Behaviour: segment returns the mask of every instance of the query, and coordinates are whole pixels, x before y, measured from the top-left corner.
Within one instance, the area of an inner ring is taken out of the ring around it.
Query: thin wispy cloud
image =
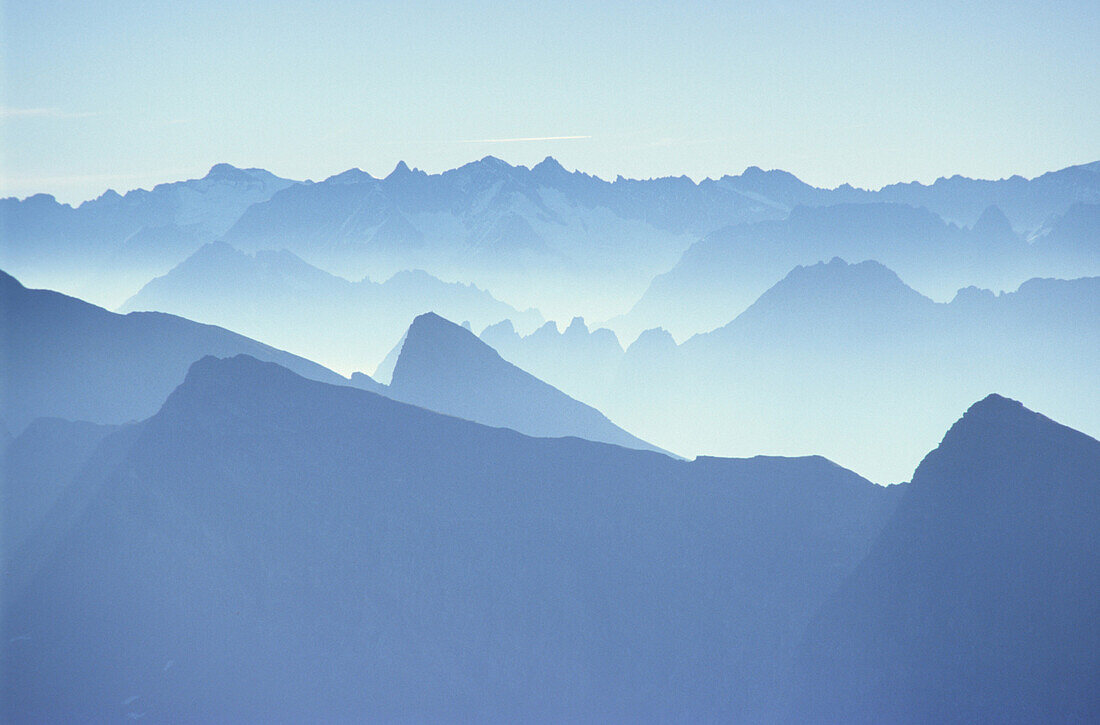
[[[70,119],[91,117],[101,115],[100,112],[88,111],[79,112],[47,107],[35,108],[22,108],[0,107],[0,119],[32,118]]]
[[[481,139],[461,140],[460,143],[474,144],[495,143],[530,142],[549,141],[574,140],[589,139],[593,137],[589,135],[568,135],[564,136],[524,137],[511,138]]]

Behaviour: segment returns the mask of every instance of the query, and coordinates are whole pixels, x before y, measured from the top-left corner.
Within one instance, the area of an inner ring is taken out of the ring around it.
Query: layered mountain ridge
[[[205,245],[169,273],[151,281],[121,307],[119,311],[156,310],[226,327],[282,348],[295,351],[342,372],[374,368],[416,315],[433,310],[454,319],[469,320],[481,327],[506,319],[514,319],[519,326],[532,329],[543,321],[537,310],[519,311],[473,285],[444,282],[419,269],[400,272],[381,283],[365,279],[355,283],[320,270],[287,250],[244,253],[222,241]]]
[[[216,719],[476,716],[484,718],[713,718],[757,721],[1042,719],[1093,718],[1099,630],[1095,626],[1100,443],[994,394],[971,406],[904,486],[881,488],[822,458],[677,459],[573,438],[533,438],[430,412],[360,390],[307,380],[277,365],[242,356],[198,360],[152,419],[103,436],[93,459],[60,493],[56,514],[34,539],[47,553],[11,562],[18,591],[6,590],[5,717],[65,719],[96,713]],[[38,438],[63,446],[65,434]]]
[[[660,450],[620,429],[598,411],[573,399],[501,358],[499,354],[469,331],[433,313],[417,316],[407,331],[386,394],[398,400],[484,424],[510,428],[530,436],[547,437],[572,436],[646,450]]]

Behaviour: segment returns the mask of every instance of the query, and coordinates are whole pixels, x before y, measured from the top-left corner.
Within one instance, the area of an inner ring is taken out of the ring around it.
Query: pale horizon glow
[[[19,118],[86,118],[99,115],[99,112],[77,112],[67,111],[56,108],[0,108],[0,119]]]
[[[592,139],[591,135],[574,135],[572,136],[554,136],[532,137],[505,138],[497,139],[482,139],[464,140],[460,143],[475,144],[486,144],[501,143],[526,142],[573,140]]]
[[[68,203],[94,198],[116,183],[121,191],[201,175],[215,163],[262,168],[293,179],[321,179],[354,166],[382,176],[402,159],[434,174],[475,160],[470,146],[500,144],[510,164],[530,166],[551,155],[565,167],[606,178],[719,177],[753,166],[786,170],[813,186],[832,188],[846,183],[865,188],[958,175],[987,179],[1028,176],[1100,159],[1100,43],[1100,5],[1090,0],[1043,4],[982,0],[972,3],[843,0],[722,4],[695,13],[674,2],[588,3],[575,0],[513,6],[477,0],[456,3],[416,0],[400,5],[345,0],[151,4],[130,0],[77,3],[44,0],[0,5],[0,196],[49,193]],[[525,135],[540,130],[584,130],[586,137]]]

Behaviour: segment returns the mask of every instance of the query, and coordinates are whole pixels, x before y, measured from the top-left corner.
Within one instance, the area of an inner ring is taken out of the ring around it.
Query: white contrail
[[[460,143],[496,143],[519,142],[547,141],[566,140],[576,140],[593,138],[589,135],[573,135],[569,136],[524,137],[520,138],[485,139],[465,140],[460,141]]]

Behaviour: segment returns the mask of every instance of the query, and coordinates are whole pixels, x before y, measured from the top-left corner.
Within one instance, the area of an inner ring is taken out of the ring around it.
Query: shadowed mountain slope
[[[896,489],[882,489],[821,458],[678,461],[662,455],[569,438],[538,439],[437,414],[360,390],[308,381],[278,366],[243,357],[197,362],[157,415],[140,425],[127,453],[94,485],[78,480],[71,489],[94,492],[5,609],[4,710],[5,719],[71,719],[140,715],[191,720],[348,719],[763,719],[775,715],[777,693],[807,621],[858,561],[895,503]]]
[[[971,407],[919,466],[896,511],[863,562],[815,620],[804,645],[797,720],[844,722],[1087,722],[1100,718],[1100,619],[1100,442],[1030,411],[1015,401],[992,395]]]
[[[63,492],[101,442],[116,426],[67,421],[56,418],[41,418],[34,421],[17,437],[0,450],[0,526],[0,556],[6,573],[11,559],[23,545],[29,535],[37,529]]]

